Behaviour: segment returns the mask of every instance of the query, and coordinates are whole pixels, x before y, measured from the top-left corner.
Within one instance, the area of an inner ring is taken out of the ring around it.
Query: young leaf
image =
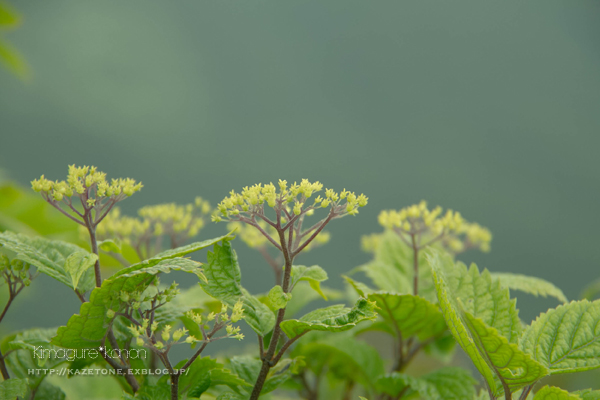
[[[90,254],[83,249],[77,246],[67,242],[50,240],[39,237],[30,237],[22,234],[18,234],[10,232],[0,232],[0,245],[16,253],[15,258],[21,260],[34,266],[41,272],[57,280],[71,288],[74,289],[72,277],[64,268],[65,263],[69,256],[75,253]],[[79,286],[81,291],[85,291],[91,289],[94,285],[94,277],[93,270],[87,270],[80,278],[81,283]]]
[[[231,247],[230,241],[224,241],[222,245],[215,244],[212,252],[208,252],[207,263],[204,269],[205,274],[207,278],[206,282],[200,282],[201,287],[209,295],[232,307],[241,298],[244,305],[244,319],[259,335],[263,336],[272,330],[275,324],[275,317],[272,311],[268,307],[246,291],[241,285],[241,274],[236,254]]]
[[[307,305],[312,302],[321,298],[321,296],[311,288],[307,282],[299,282],[293,289],[291,298],[287,304],[286,309],[286,316],[292,317],[300,311]],[[340,291],[329,288],[323,287],[321,288],[330,300],[335,300],[343,298],[344,294]]]
[[[313,330],[336,332],[348,330],[352,328],[361,321],[368,320],[374,320],[377,315],[374,310],[376,304],[366,299],[359,299],[352,309],[344,307],[343,305],[337,305],[315,310],[305,315],[299,319],[287,320],[282,322],[280,326],[283,331],[290,339]]]
[[[512,392],[522,387],[533,383],[547,374],[547,369],[518,348],[516,344],[511,343],[492,326],[488,326],[482,319],[476,317],[463,306],[463,299],[473,295],[473,304],[469,308],[490,319],[490,314],[481,307],[480,300],[486,300],[488,306],[493,307],[494,303],[502,305],[515,304],[498,295],[498,287],[488,283],[490,279],[482,278],[473,266],[469,272],[464,268],[457,268],[458,273],[462,273],[462,279],[454,273],[452,286],[458,289],[458,293],[451,291],[445,281],[442,263],[453,264],[452,260],[441,258],[437,252],[433,252],[430,258],[434,279],[441,308],[449,328],[458,343],[472,360],[479,371],[483,376],[494,394],[501,393],[505,385]],[[480,284],[489,289],[493,293],[481,293]],[[497,316],[499,310],[492,310],[492,317]],[[509,312],[510,307],[500,311]],[[501,380],[502,386],[498,385],[497,379]],[[504,322],[500,326],[507,326]],[[508,321],[512,318],[503,318]],[[490,320],[493,324],[496,319]],[[512,329],[506,331],[511,333]]]
[[[553,297],[564,303],[568,302],[568,301],[562,290],[557,287],[553,284],[543,279],[519,274],[507,273],[491,273],[492,278],[499,280],[501,286],[505,287],[512,290],[518,290],[536,296],[549,297],[547,296]]]
[[[121,245],[120,241],[117,241],[108,239],[98,243],[98,246],[100,250],[107,252],[111,252],[119,254],[121,253]]]
[[[581,400],[581,396],[571,394],[568,392],[556,387],[548,386],[543,386],[535,395],[533,400]]]
[[[65,262],[65,271],[71,278],[73,288],[77,290],[79,281],[87,270],[94,266],[95,263],[98,258],[96,254],[91,253],[75,252],[68,257]]]
[[[280,308],[285,308],[288,302],[292,296],[291,294],[284,293],[282,287],[279,285],[275,285],[269,292],[267,297],[272,309],[277,310],[282,309]]]
[[[291,276],[292,282],[292,288],[300,281],[307,281],[313,289],[322,296],[324,300],[328,300],[326,296],[323,292],[320,287],[320,283],[328,279],[328,276],[325,270],[319,266],[315,265],[310,267],[302,266],[292,266]]]
[[[0,400],[13,400],[19,396],[24,396],[27,392],[28,388],[27,383],[27,379],[7,379],[7,380],[0,382]]]
[[[444,317],[437,306],[418,296],[414,296],[409,294],[404,295],[382,292],[377,292],[369,295],[368,298],[376,303],[378,308],[378,313],[398,331],[402,336],[406,338],[417,335],[421,341],[422,340],[436,336],[444,332],[446,328]]]
[[[519,344],[522,349],[548,368],[551,374],[566,373],[584,371],[600,367],[600,300],[592,302],[582,300],[565,304],[540,315],[524,332]]]

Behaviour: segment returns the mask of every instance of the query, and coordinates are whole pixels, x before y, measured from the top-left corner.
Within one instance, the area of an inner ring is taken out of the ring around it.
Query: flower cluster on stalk
[[[132,195],[144,186],[130,178],[113,179],[108,183],[105,173],[97,170],[94,166],[77,167],[72,164],[69,168],[67,179],[62,181],[54,181],[46,179],[43,174],[39,179],[31,181],[32,189],[40,193],[44,199],[72,220],[87,227],[93,227],[104,219],[114,204]],[[79,204],[72,201],[75,197],[79,200]]]
[[[442,207],[438,206],[431,211],[424,200],[419,203],[399,210],[384,210],[379,214],[378,221],[384,228],[393,230],[404,240],[408,243],[411,236],[418,238],[418,244],[421,248],[434,243],[439,243],[449,251],[455,254],[474,248],[485,252],[489,251],[492,238],[490,231],[476,223],[471,223],[464,220],[460,213],[450,210],[443,213]],[[377,244],[377,236],[363,237],[363,249],[373,249]]]

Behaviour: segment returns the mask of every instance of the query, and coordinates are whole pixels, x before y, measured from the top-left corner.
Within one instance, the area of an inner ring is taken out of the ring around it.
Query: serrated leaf
[[[582,300],[565,304],[540,315],[524,332],[519,344],[522,349],[548,368],[551,374],[566,373],[584,371],[600,367],[600,300],[592,302]]]
[[[8,379],[0,382],[0,400],[15,400],[18,396],[22,396],[26,394],[28,389],[27,383],[27,379]]]
[[[414,296],[409,294],[403,295],[384,292],[377,292],[369,295],[368,298],[376,303],[378,308],[378,313],[387,321],[399,331],[402,337],[406,338],[417,335],[421,341],[442,334],[446,329],[446,324],[443,315],[437,306],[418,296]]]
[[[320,283],[328,279],[327,272],[319,266],[315,265],[310,267],[302,266],[298,266],[294,265],[291,272],[292,288],[300,281],[307,281],[312,289],[313,288],[324,300],[327,300],[325,293],[321,290]]]
[[[358,267],[352,271],[361,271],[374,282],[372,283],[381,290],[402,293],[412,293],[412,288],[410,280],[401,272],[393,267],[380,261],[376,260]]]
[[[231,307],[241,299],[244,304],[244,319],[259,335],[263,336],[272,330],[275,324],[275,316],[271,310],[248,292],[241,285],[241,273],[236,253],[231,247],[230,241],[224,241],[222,245],[215,244],[213,248],[213,252],[209,252],[204,270],[208,281],[199,283],[207,294],[223,302]]]
[[[487,268],[480,273],[475,263],[468,268],[461,262],[455,263],[449,254],[432,250],[428,256],[430,264],[435,272],[443,274],[443,279],[453,297],[461,300],[466,311],[475,317],[479,318],[487,325],[494,328],[511,343],[516,343],[520,335],[522,327],[516,307],[516,300],[510,298],[509,290],[502,287],[498,281],[493,279]]]
[[[280,326],[283,331],[290,339],[303,334],[309,331],[316,330],[322,331],[337,332],[348,330],[352,328],[361,321],[368,320],[374,320],[377,315],[374,310],[374,303],[363,298],[358,300],[352,309],[344,307],[343,305],[337,305],[315,310],[298,319],[288,320],[282,322]]]
[[[0,232],[0,245],[16,253],[15,258],[30,264],[36,267],[38,271],[47,275],[74,289],[72,277],[66,272],[64,267],[67,259],[72,254],[77,253],[90,254],[83,249],[73,244],[61,241],[50,240],[39,237],[30,237],[26,235],[9,232]],[[87,270],[81,279],[80,290],[85,291],[91,289],[94,285],[94,277],[93,270]]]
[[[91,253],[75,252],[68,257],[65,262],[65,271],[71,278],[73,288],[77,290],[79,281],[87,270],[94,266],[95,263],[98,258],[96,254]]]
[[[448,326],[455,339],[471,359],[488,384],[494,394],[500,394],[504,388],[498,383],[497,378],[502,379],[508,386],[511,392],[535,382],[547,374],[547,369],[518,348],[516,344],[510,342],[493,327],[488,325],[481,319],[476,317],[466,309],[461,300],[467,296],[462,297],[449,289],[444,279],[439,253],[433,251],[430,260],[440,305]],[[498,288],[487,283],[488,279],[478,279],[479,274],[475,275],[476,267],[467,272],[466,267],[457,270],[462,273],[462,281],[455,273],[453,286],[459,289],[459,293],[474,293],[474,303],[470,308],[489,318],[490,314],[481,308],[478,299],[479,285],[483,285],[493,291]],[[501,302],[508,303],[499,296],[483,294],[483,298],[489,300],[485,303],[491,306]],[[492,324],[497,319],[491,319]]]
[[[559,388],[550,386],[543,386],[535,395],[533,400],[581,400],[581,396],[571,394],[570,393]]]
[[[501,285],[502,286],[512,290],[518,290],[536,296],[549,297],[547,296],[553,297],[564,303],[568,302],[568,301],[562,290],[557,287],[553,284],[543,279],[520,274],[506,273],[491,273],[492,279],[498,279]]]
[[[416,393],[423,398],[429,400],[458,400],[469,399],[475,396],[475,385],[477,382],[468,371],[455,367],[444,367],[424,376],[417,378],[401,373],[395,372],[379,379],[377,385],[381,391],[392,396],[396,396],[401,392],[405,391],[406,396],[410,398],[412,393]]]

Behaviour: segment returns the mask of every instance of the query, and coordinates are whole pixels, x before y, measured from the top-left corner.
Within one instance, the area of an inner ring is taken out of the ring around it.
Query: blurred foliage
[[[78,233],[76,224],[60,215],[60,213],[30,190],[26,190],[19,185],[9,180],[0,172],[0,231],[10,230],[10,231],[32,235],[37,235],[74,242],[78,242]]]
[[[14,48],[3,38],[2,31],[14,29],[18,27],[21,23],[21,17],[16,11],[5,2],[0,2],[0,60],[9,70],[22,79],[25,80],[29,79],[31,74],[30,69],[26,62],[19,52]]]

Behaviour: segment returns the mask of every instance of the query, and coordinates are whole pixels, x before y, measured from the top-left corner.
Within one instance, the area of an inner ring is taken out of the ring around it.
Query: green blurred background
[[[364,192],[371,200],[358,216],[333,222],[331,243],[300,258],[300,263],[318,263],[330,272],[330,287],[343,288],[339,275],[369,259],[359,247],[361,235],[381,230],[375,219],[382,208],[400,208],[422,199],[463,212],[464,217],[490,228],[494,235],[491,254],[467,253],[460,258],[490,269],[541,276],[561,286],[569,298],[577,298],[583,286],[600,276],[600,213],[597,207],[600,195],[600,1],[449,1],[280,0],[168,1],[147,0],[82,2],[74,0],[10,1],[23,16],[23,26],[2,35],[24,54],[34,74],[27,84],[0,68],[0,168],[22,186],[42,174],[51,179],[64,179],[68,164],[93,164],[113,177],[130,176],[145,183],[144,189],[121,205],[129,213],[144,205],[170,201],[185,203],[200,195],[216,204],[232,189],[259,182],[308,179],[321,181],[328,187]],[[28,297],[20,298],[5,320],[8,328],[61,325],[79,308],[75,296],[47,277],[39,277]],[[270,268],[240,241],[237,246],[247,287],[255,292],[267,290],[272,282]],[[527,321],[554,303],[520,295],[521,316]],[[207,238],[224,232],[226,224],[212,224],[201,233]]]

